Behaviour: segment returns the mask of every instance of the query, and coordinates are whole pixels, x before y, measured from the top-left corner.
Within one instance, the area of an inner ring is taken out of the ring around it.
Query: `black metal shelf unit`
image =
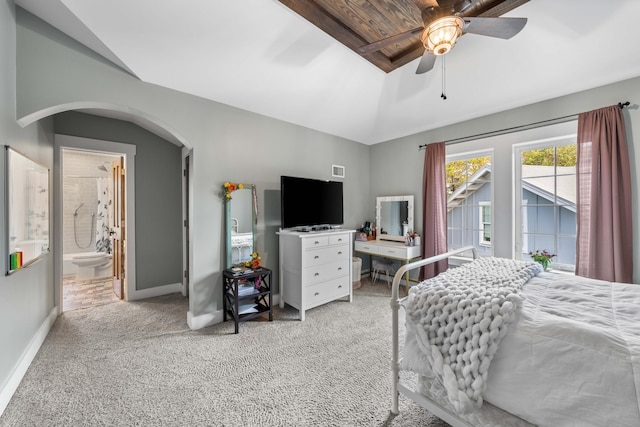
[[[268,313],[269,317],[269,321],[273,321],[272,298],[272,271],[264,266],[256,269],[241,271],[224,270],[223,275],[223,302],[224,322],[228,319],[233,319],[235,323],[235,333],[237,334],[239,330],[239,323],[250,320]]]

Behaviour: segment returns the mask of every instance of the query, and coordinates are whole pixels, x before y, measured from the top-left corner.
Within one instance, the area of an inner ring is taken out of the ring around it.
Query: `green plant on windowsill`
[[[552,258],[556,257],[556,254],[552,254],[544,249],[542,250],[537,250],[534,252],[529,252],[529,254],[535,262],[539,262],[546,271],[550,263]]]

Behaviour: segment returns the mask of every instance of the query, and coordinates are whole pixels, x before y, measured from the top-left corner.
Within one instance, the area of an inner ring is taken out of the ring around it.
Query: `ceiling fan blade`
[[[415,74],[422,74],[427,72],[431,70],[435,64],[436,56],[431,54],[430,54],[426,49],[420,61],[417,69]]]
[[[357,53],[361,55],[366,55],[379,50],[387,46],[404,41],[404,40],[408,39],[417,34],[419,34],[423,31],[422,27],[391,36],[377,41],[361,47],[357,49]]]
[[[527,18],[485,17],[465,17],[464,20],[466,24],[463,30],[465,33],[469,33],[505,39],[509,39],[517,34],[523,29],[527,22]]]

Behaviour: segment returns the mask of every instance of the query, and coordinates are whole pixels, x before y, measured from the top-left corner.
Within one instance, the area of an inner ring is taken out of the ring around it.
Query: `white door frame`
[[[192,194],[193,181],[192,179],[193,175],[192,171],[193,161],[193,150],[183,145],[182,152],[182,209],[183,231],[183,263],[182,286],[182,296],[189,297],[189,285],[192,275],[192,264],[193,254],[192,250],[193,240],[191,224],[192,224],[193,209]]]
[[[135,163],[136,145],[65,135],[55,134],[54,143],[54,211],[55,215],[53,240],[54,248],[54,297],[58,307],[58,314],[62,313],[63,306],[62,284],[63,238],[61,232],[63,228],[63,204],[62,149],[73,149],[110,154],[124,155],[126,173],[125,178],[126,192],[125,221],[127,225],[127,247],[125,261],[127,296],[128,301],[143,298],[136,293],[135,248]]]

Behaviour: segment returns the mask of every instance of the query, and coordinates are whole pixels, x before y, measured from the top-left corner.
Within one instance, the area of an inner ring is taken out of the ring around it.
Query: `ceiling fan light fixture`
[[[434,21],[425,27],[421,35],[421,40],[425,48],[429,52],[435,55],[443,55],[450,51],[454,46],[457,40],[462,34],[462,30],[465,24],[463,19],[457,16],[445,16]]]

